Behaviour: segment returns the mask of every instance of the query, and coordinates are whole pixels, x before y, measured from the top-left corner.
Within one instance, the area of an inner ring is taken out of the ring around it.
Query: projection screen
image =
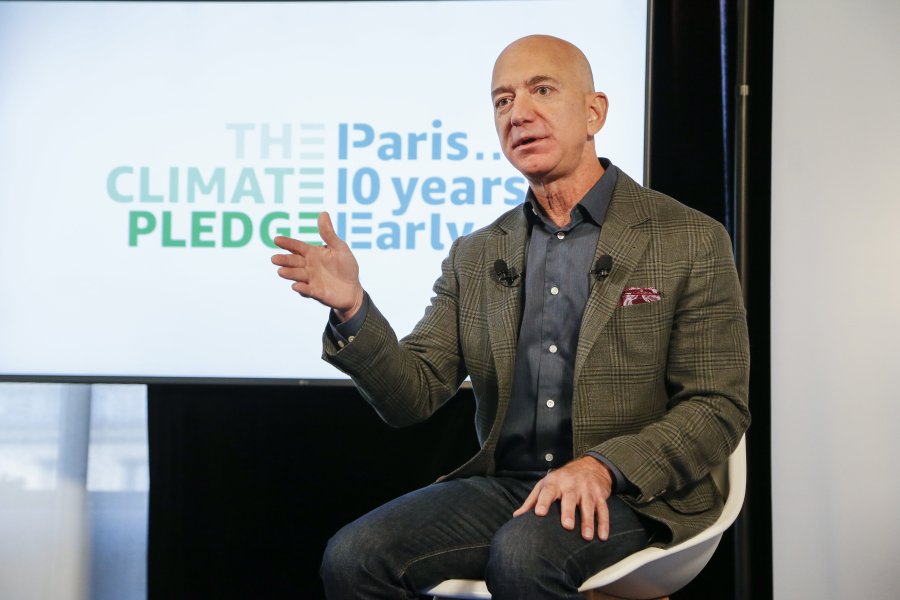
[[[502,157],[493,127],[489,87],[493,58],[512,39],[535,32],[554,34],[580,45],[594,65],[596,85],[610,97],[610,113],[597,149],[639,181],[643,170],[647,4],[630,0],[231,3],[7,2],[0,7],[0,380],[237,380],[318,382],[345,378],[319,358],[327,308],[294,294],[269,263],[275,234],[317,241],[316,216],[326,209],[359,259],[363,284],[401,336],[422,316],[440,265],[453,240],[486,224],[523,200],[527,183]]]

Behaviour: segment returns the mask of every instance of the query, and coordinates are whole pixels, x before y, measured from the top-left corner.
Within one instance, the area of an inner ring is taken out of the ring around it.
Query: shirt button
[[[552,286],[550,292],[553,295],[557,295],[559,292],[559,288],[556,286]]]
[[[557,231],[556,237],[561,240],[565,238],[566,235],[565,232],[559,231],[558,233]]]
[[[338,339],[337,344],[339,348],[344,348],[346,344],[345,343],[343,340],[339,340]]]
[[[544,457],[546,462],[552,462],[554,458],[553,454],[551,453],[546,453]]]
[[[556,353],[558,348],[557,347],[555,344],[551,344],[548,349],[550,353]]]
[[[546,406],[549,408],[553,408],[555,405],[555,401],[552,399],[548,399],[546,402]]]
[[[351,342],[353,342],[355,340],[355,336],[352,335],[348,337],[348,341]]]

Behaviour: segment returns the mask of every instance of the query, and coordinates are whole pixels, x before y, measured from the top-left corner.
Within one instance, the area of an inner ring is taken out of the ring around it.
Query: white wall
[[[772,455],[774,582],[775,599],[884,599],[896,597],[900,584],[900,425],[900,136],[900,3],[896,0],[792,0],[775,2],[774,41],[772,197]]]

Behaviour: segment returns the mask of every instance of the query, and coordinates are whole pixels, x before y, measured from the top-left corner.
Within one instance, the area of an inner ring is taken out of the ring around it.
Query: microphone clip
[[[494,271],[498,282],[503,286],[511,288],[517,285],[517,281],[521,275],[517,273],[514,267],[510,268],[504,260],[499,259],[494,262]]]
[[[601,255],[596,263],[595,268],[591,273],[595,275],[598,281],[607,278],[612,270],[613,260],[610,255]]]

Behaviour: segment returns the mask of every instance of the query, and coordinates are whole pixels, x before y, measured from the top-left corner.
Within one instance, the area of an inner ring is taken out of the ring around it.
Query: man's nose
[[[534,104],[529,94],[523,94],[516,98],[512,105],[510,113],[510,121],[513,126],[518,126],[533,120],[534,114]]]

